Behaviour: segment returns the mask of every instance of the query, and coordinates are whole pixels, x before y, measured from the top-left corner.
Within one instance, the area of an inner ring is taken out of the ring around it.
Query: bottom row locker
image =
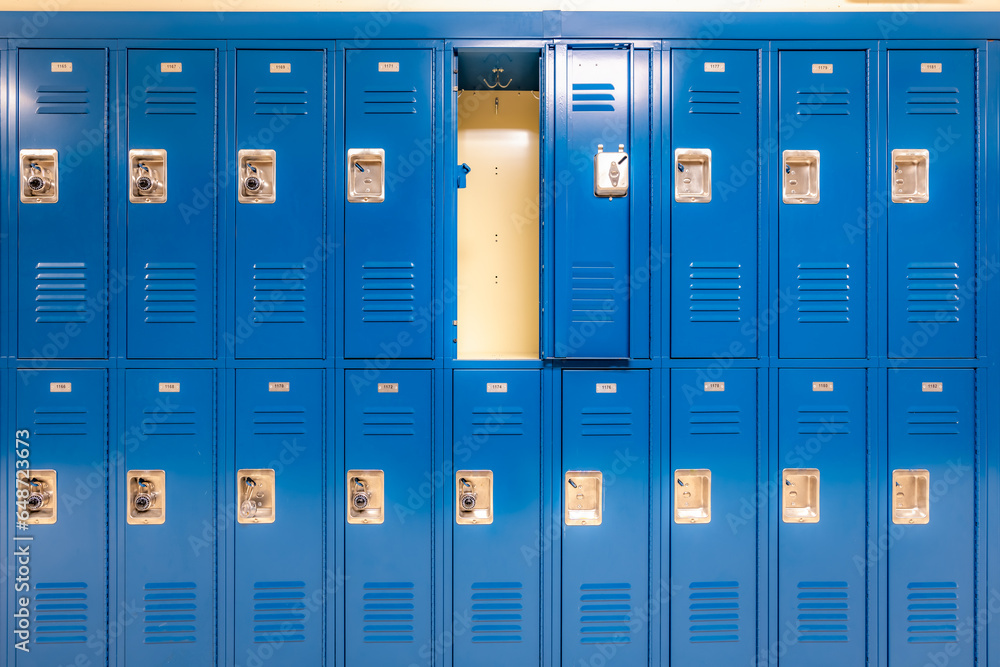
[[[339,653],[348,664],[427,665],[452,652],[455,663],[495,666],[544,662],[547,566],[559,574],[551,585],[561,665],[646,665],[653,632],[665,634],[664,654],[677,664],[781,663],[806,666],[861,664],[871,659],[878,598],[883,600],[889,667],[941,662],[967,667],[976,663],[978,486],[975,370],[901,369],[873,378],[871,370],[842,368],[776,370],[770,465],[760,446],[758,370],[670,370],[661,402],[668,420],[662,516],[665,572],[669,572],[669,614],[650,599],[651,519],[651,371],[566,370],[557,375],[560,445],[555,489],[542,480],[547,455],[542,430],[543,374],[536,370],[462,370],[452,373],[452,442],[435,464],[435,399],[442,391],[432,370],[383,371],[376,382],[347,370],[342,403],[343,461],[332,461],[325,370],[239,369],[227,378],[234,394],[232,479],[221,481],[217,448],[216,370],[124,370],[121,430],[108,451],[108,372],[101,370],[17,371],[16,437],[30,445],[28,464],[14,463],[24,494],[31,554],[30,652],[11,650],[19,667],[104,662],[109,641],[121,641],[126,664],[216,664],[220,657],[217,607],[232,611],[234,665],[251,665],[277,655],[283,663],[317,664]],[[324,549],[343,518],[326,512],[345,502],[343,593],[325,588]],[[763,535],[773,531],[774,606],[768,618],[757,580],[767,561]],[[450,572],[436,567],[435,536],[450,535]],[[344,643],[323,638],[328,615],[343,618]],[[443,629],[434,627],[436,594],[451,591]],[[229,605],[219,602],[220,570],[233,577]],[[549,520],[562,531],[556,550],[547,538]],[[109,607],[109,580],[124,585]],[[546,487],[553,490],[552,518],[546,520]],[[342,475],[331,481],[323,471],[343,464]],[[232,535],[232,555],[215,537]],[[871,405],[885,413],[872,426]]]

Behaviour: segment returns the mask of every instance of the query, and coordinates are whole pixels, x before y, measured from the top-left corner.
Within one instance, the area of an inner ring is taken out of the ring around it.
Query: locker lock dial
[[[619,144],[618,151],[605,153],[603,144],[599,144],[597,153],[594,157],[594,190],[595,196],[612,198],[625,196],[628,192],[629,180],[628,154],[624,151],[624,144]]]
[[[58,199],[58,152],[53,149],[20,150],[21,181],[20,198],[21,203],[56,203]]]
[[[237,486],[238,522],[242,524],[252,524],[273,523],[275,519],[275,471],[271,469],[242,469],[237,471]]]
[[[164,203],[167,199],[167,155],[166,150],[159,149],[151,150],[142,150],[134,149],[129,151],[130,172],[131,176],[129,198],[130,203]]]
[[[362,524],[376,525],[384,523],[384,472],[380,470],[349,470],[347,478],[347,520],[349,524]]]
[[[493,523],[493,472],[489,470],[461,470],[456,472],[455,480],[456,500],[456,523],[460,525],[488,525]]]
[[[19,519],[26,523],[34,525],[41,525],[54,524],[57,518],[56,475],[56,470],[27,470],[25,475],[17,477],[18,503]],[[21,510],[26,510],[27,517]],[[27,496],[21,496],[25,491]]]
[[[276,201],[276,154],[274,150],[239,150],[238,157],[240,186],[238,192],[238,199],[239,203],[256,204],[270,204]]]
[[[134,525],[154,525],[163,524],[165,520],[165,472],[161,470],[131,470],[127,475],[128,502],[127,511],[127,523]]]

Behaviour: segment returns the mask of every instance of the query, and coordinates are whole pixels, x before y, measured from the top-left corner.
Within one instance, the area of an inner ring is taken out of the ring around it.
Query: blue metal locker
[[[780,662],[787,667],[838,667],[867,663],[867,568],[863,565],[867,544],[867,481],[868,477],[866,371],[862,369],[781,369],[778,374],[778,469],[775,484],[779,488],[774,500],[778,505],[778,582],[777,619],[785,652]]]
[[[868,171],[868,52],[858,51],[784,51],[780,52],[779,131],[780,160],[779,187],[779,355],[784,358],[866,358],[866,330]]]
[[[123,435],[125,474],[119,499],[124,537],[124,594],[121,602],[129,609],[138,609],[142,615],[125,628],[124,663],[132,665],[213,665],[217,654],[216,612],[216,523],[227,516],[217,506],[217,487],[214,371],[210,369],[130,370],[125,371],[125,429]]]
[[[648,613],[649,595],[649,439],[650,399],[649,372],[644,370],[620,371],[576,370],[563,372],[562,403],[563,530],[562,541],[562,665],[587,665],[594,664],[630,666],[647,664],[649,633]]]
[[[432,472],[433,420],[433,370],[409,370],[380,373],[376,383],[367,379],[364,372],[346,371],[345,406],[345,464],[349,514],[345,537],[346,665],[395,665],[430,664],[432,593],[432,545],[434,506],[434,484]],[[352,523],[350,512],[355,503],[353,488],[361,484],[371,500],[368,510],[378,507],[381,516],[363,517]]]
[[[490,473],[487,484],[470,485],[478,509],[485,505],[487,518],[472,524],[460,516],[463,485],[458,479],[445,479],[446,488],[455,489],[456,504],[453,534],[453,608],[454,664],[501,667],[518,664],[538,664],[540,653],[541,604],[540,575],[542,554],[530,550],[541,534],[541,461],[540,372],[532,370],[492,371],[459,370],[454,373],[454,424],[452,462],[453,476],[462,480],[463,472]]]
[[[970,50],[938,51],[890,50],[888,57],[888,131],[891,189],[888,199],[888,317],[889,357],[903,358],[971,358],[976,356],[976,261],[979,199],[979,134],[976,51]]]
[[[975,372],[971,370],[889,370],[888,433],[889,516],[888,585],[888,651],[890,667],[908,667],[915,664],[947,664],[954,667],[970,667],[976,663],[975,629],[976,607],[977,466],[976,461]]]
[[[237,470],[235,528],[235,664],[249,664],[265,655],[265,645],[285,664],[321,665],[323,658],[323,614],[325,599],[323,568],[325,512],[322,500],[324,485],[324,373],[317,369],[276,370],[242,369],[236,370],[236,431],[235,458]]]
[[[433,263],[436,142],[435,131],[433,50],[426,49],[346,50],[345,115],[345,139],[349,165],[345,163],[348,197],[355,186],[360,194],[345,204],[345,312],[344,316],[345,356],[349,358],[432,358],[434,302]],[[374,180],[372,197],[364,197],[363,180]],[[352,157],[360,150],[366,159]]]
[[[217,227],[216,176],[217,107],[217,59],[215,50],[156,50],[134,49],[128,51],[128,152],[120,195],[127,201],[127,266],[130,277],[127,293],[127,355],[131,358],[212,358],[214,354],[214,333],[216,306],[215,232]]]
[[[49,667],[66,664],[105,664],[107,644],[108,536],[107,386],[105,370],[24,370],[17,372],[17,437],[27,443],[28,459],[12,459],[10,471],[21,470],[21,460],[28,463],[31,476],[15,487],[39,491],[46,497],[40,511],[28,513],[34,516],[52,509],[52,523],[29,525],[27,530],[14,531],[12,538],[31,537],[30,541],[12,541],[11,554],[26,547],[30,582],[7,581],[14,598],[29,597],[31,636],[27,651],[13,650],[17,667]],[[28,486],[31,479],[42,479],[44,486]],[[30,589],[20,589],[26,582]],[[78,662],[81,655],[87,662]]]
[[[557,130],[555,168],[562,182],[556,190],[554,339],[554,357],[612,358],[647,357],[649,353],[648,320],[639,332],[630,330],[633,314],[648,317],[648,291],[633,269],[648,268],[649,220],[649,155],[650,119],[648,101],[650,71],[648,51],[634,50],[628,43],[611,46],[570,45],[561,50],[562,57],[557,66]],[[597,175],[604,177],[605,166],[598,167],[598,153],[606,153],[615,175],[610,179],[620,186],[613,195],[598,195]]]
[[[760,83],[758,51],[672,49],[671,164],[666,166],[674,176],[668,180],[671,211],[671,357],[755,357],[757,353],[757,300],[759,216],[759,129]]]
[[[673,369],[670,382],[670,478],[663,481],[674,489],[665,499],[672,505],[664,508],[663,518],[670,523],[670,578],[675,584],[671,597],[670,646],[671,663],[681,665],[747,665],[754,664],[757,634],[758,521],[756,509],[747,505],[757,492],[757,377],[754,369],[716,371],[688,369]]]
[[[108,122],[108,61],[106,49],[19,49],[18,53],[17,114],[17,153],[6,182],[14,186],[12,201],[17,201],[17,356],[24,358],[103,358],[107,357],[108,265],[108,140],[105,128]],[[39,190],[30,190],[28,178],[37,175]]]
[[[323,356],[325,266],[331,249],[325,239],[326,204],[326,96],[325,53],[321,51],[287,51],[239,50],[236,67],[236,154],[232,156],[236,179],[236,321],[227,348],[239,358],[319,358]]]

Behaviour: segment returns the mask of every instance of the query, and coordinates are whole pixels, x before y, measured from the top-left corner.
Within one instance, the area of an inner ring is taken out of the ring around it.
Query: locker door
[[[231,344],[239,358],[319,358],[323,356],[324,302],[324,267],[329,248],[325,242],[326,110],[325,52],[240,50],[237,56],[236,107],[236,152],[231,163],[236,171],[236,317]]]
[[[540,554],[527,553],[524,546],[536,544],[540,530],[541,474],[540,372],[523,369],[519,371],[455,371],[454,376],[454,410],[453,465],[456,478],[444,481],[458,501],[464,488],[476,494],[475,508],[486,508],[489,519],[463,514],[457,501],[454,530],[453,614],[452,629],[455,639],[455,663],[491,667],[537,663],[540,652]],[[471,470],[475,486],[466,487],[459,482]],[[490,479],[483,479],[482,471],[489,471]]]
[[[345,165],[349,188],[355,181],[354,174],[372,173],[377,184],[380,170],[384,179],[383,200],[349,201],[345,204],[345,356],[351,358],[373,358],[383,354],[396,358],[432,358],[433,261],[435,164],[433,51],[426,49],[406,50],[347,50],[345,129],[346,149],[380,149],[385,152],[381,166],[358,158]]]
[[[783,369],[779,371],[778,488],[778,595],[778,627],[791,638],[781,662],[785,667],[836,667],[866,664],[867,616],[866,568],[857,566],[866,551],[867,500],[866,373],[863,369]]]
[[[18,190],[11,197],[17,204],[18,358],[106,358],[107,350],[108,140],[105,129],[108,120],[107,101],[107,52],[103,49],[22,49],[18,53],[18,114],[16,178],[8,180]],[[51,164],[57,166],[57,174],[43,176],[56,189],[56,202],[24,196],[25,171],[38,171],[29,165],[36,164],[46,170],[44,151],[56,151]]]
[[[629,371],[563,371],[563,477],[561,484],[563,519],[562,552],[562,664],[647,665],[648,656],[648,624],[641,621],[648,602],[649,514],[649,372],[641,370]],[[602,473],[595,506],[601,512],[599,523],[579,510],[591,509],[595,486],[592,475]],[[572,512],[572,521],[586,524],[565,525]]]
[[[215,521],[219,516],[216,504],[215,428],[214,419],[214,371],[209,369],[133,370],[125,371],[126,395],[124,445],[126,479],[122,480],[121,509],[125,547],[124,604],[136,606],[143,614],[125,629],[125,663],[142,665],[213,664],[216,656],[215,575]],[[137,498],[144,490],[154,498],[147,510],[139,512]]]
[[[975,51],[915,51],[891,50],[888,57],[889,143],[892,196],[885,202],[889,212],[888,305],[889,356],[907,358],[967,358],[976,357],[976,264],[978,193],[978,127],[976,77],[977,61]],[[926,202],[904,196],[912,193],[911,173],[922,168],[914,160],[924,160]],[[924,156],[906,157],[918,151],[925,151]]]
[[[759,67],[757,51],[739,51],[675,49],[671,52],[673,77],[670,156],[672,179],[667,180],[671,205],[671,357],[711,357],[718,354],[734,357],[755,357],[757,336],[754,323],[757,310],[759,211],[758,150]]]
[[[778,176],[779,244],[779,298],[785,306],[779,317],[779,353],[782,358],[862,358],[866,356],[866,288],[868,173],[868,138],[867,51],[781,51],[780,56],[780,167]],[[806,189],[817,189],[818,202],[801,197]],[[818,177],[818,185],[809,188],[811,178]]]
[[[670,479],[664,481],[674,488],[662,513],[671,530],[670,549],[671,577],[678,588],[671,597],[670,633],[671,663],[682,665],[751,665],[755,660],[757,605],[757,522],[755,516],[747,516],[744,503],[757,493],[756,370],[727,370],[720,373],[676,369],[670,372],[671,446]]]
[[[22,370],[17,373],[17,428],[30,431],[26,439],[31,479],[53,472],[55,481],[43,490],[51,492],[38,514],[54,508],[54,523],[30,524],[27,530],[17,530],[13,537],[31,537],[30,541],[11,543],[12,554],[27,546],[30,570],[30,590],[20,591],[13,580],[8,583],[13,596],[29,598],[31,637],[27,652],[13,650],[17,667],[47,667],[74,663],[83,655],[92,664],[104,664],[107,642],[107,478],[106,375],[104,370]],[[27,480],[17,487],[29,489]]]
[[[977,498],[976,491],[975,378],[973,370],[933,370],[911,369],[889,371],[888,488],[892,488],[889,523],[891,547],[888,553],[889,666],[896,667],[945,661],[954,667],[970,667],[976,662],[972,620],[976,613],[975,594]],[[920,503],[907,479],[909,472],[925,471],[927,503]]]
[[[556,173],[565,181],[556,191],[554,357],[624,358],[648,356],[648,321],[639,332],[629,330],[633,314],[648,316],[648,292],[641,286],[630,282],[633,268],[646,267],[649,235],[648,182],[649,166],[648,51],[632,50],[629,45],[604,48],[573,46],[565,48],[557,83]],[[614,159],[620,183],[627,165],[628,192],[622,196],[596,196],[595,191],[595,157],[601,145],[604,152],[617,153],[620,145],[628,157]]]
[[[380,518],[369,514],[355,523],[349,518],[345,535],[346,615],[346,662],[351,665],[395,665],[426,664],[427,644],[431,641],[433,504],[432,459],[432,370],[381,372],[377,384],[369,382],[362,372],[347,371],[345,417],[348,508],[352,507],[351,479],[359,478],[372,499],[369,509],[381,504]],[[382,489],[373,471],[381,471]]]
[[[128,163],[123,169],[122,196],[127,202],[127,267],[131,280],[128,287],[127,348],[129,358],[212,358],[214,354],[216,197],[217,63],[215,50],[132,50],[128,51],[128,83],[130,110],[128,117]],[[150,169],[159,184],[144,193],[135,182]]]
[[[317,528],[324,525],[323,498],[323,426],[324,392],[323,371],[313,369],[279,370],[240,369],[236,371],[236,447],[235,606],[236,664],[251,663],[263,643],[271,646],[284,664],[321,664],[323,633],[323,531]],[[244,506],[248,500],[256,507]]]

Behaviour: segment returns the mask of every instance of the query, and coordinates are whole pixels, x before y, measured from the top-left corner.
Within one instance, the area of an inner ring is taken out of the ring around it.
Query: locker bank
[[[811,15],[541,11],[518,13],[0,13],[0,315],[0,385],[3,656],[11,667],[210,665],[682,667],[970,667],[1000,663],[1000,486],[997,366],[1000,150],[1000,13],[846,13],[836,23]]]

